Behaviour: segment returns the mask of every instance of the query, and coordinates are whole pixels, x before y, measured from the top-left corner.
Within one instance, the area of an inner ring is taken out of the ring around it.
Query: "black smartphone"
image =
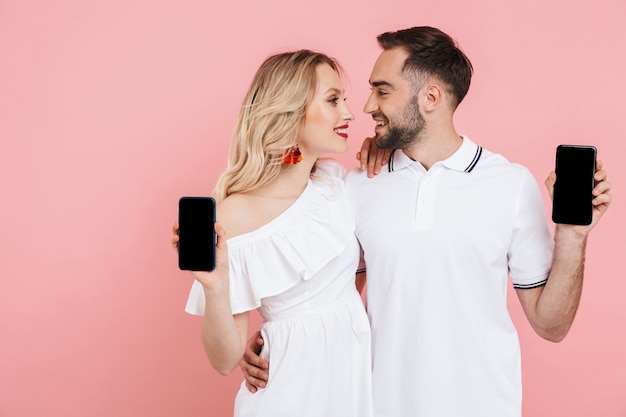
[[[552,216],[552,220],[556,223],[564,224],[589,225],[592,220],[592,191],[595,184],[594,177],[596,169],[596,148],[592,146],[564,145],[558,145],[556,152],[556,161],[555,170],[557,177],[554,187]]]
[[[179,225],[178,259],[179,263],[179,269],[183,270],[202,271],[211,271],[215,268],[216,246],[215,221],[216,219],[216,205],[215,200],[211,197],[196,197],[186,196],[179,199],[178,221]]]

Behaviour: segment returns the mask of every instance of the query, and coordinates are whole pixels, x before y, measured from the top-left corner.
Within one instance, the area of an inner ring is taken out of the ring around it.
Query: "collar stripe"
[[[477,164],[482,154],[482,152],[483,148],[481,146],[477,146],[476,154],[475,155],[472,161],[469,165],[464,171],[468,173],[472,171]]]
[[[475,154],[472,160],[469,165],[465,168],[464,172],[468,173],[472,171],[478,163],[482,155],[483,149],[480,145],[473,145],[477,147],[476,148]],[[394,164],[395,160],[395,153],[398,149],[393,149],[389,157],[388,164],[388,172],[394,172],[395,170]]]
[[[393,149],[389,157],[388,164],[388,172],[393,172],[394,170],[393,165],[394,159],[394,155],[397,149]]]

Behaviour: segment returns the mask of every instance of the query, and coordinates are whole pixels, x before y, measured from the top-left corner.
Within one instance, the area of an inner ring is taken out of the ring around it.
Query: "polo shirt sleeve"
[[[364,253],[362,248],[359,244],[360,250],[360,255],[359,262],[356,273],[358,274],[361,273],[365,273],[366,271],[366,266],[364,258]]]
[[[523,167],[519,185],[512,236],[508,254],[509,273],[515,289],[528,289],[545,285],[551,268],[553,251],[553,239],[548,225],[541,195],[537,182],[527,169]]]

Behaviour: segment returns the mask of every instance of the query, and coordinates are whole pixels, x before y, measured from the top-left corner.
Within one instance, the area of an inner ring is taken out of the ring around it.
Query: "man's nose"
[[[374,112],[378,108],[373,92],[369,95],[369,96],[367,100],[363,109],[364,113],[370,114]]]

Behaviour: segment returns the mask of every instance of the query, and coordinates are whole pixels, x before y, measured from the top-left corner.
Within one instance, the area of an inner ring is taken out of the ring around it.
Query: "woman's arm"
[[[249,312],[232,315],[229,300],[222,295],[210,289],[205,288],[205,295],[206,303],[202,329],[202,338],[205,352],[213,368],[223,375],[228,375],[236,368],[244,353],[249,317]]]
[[[215,228],[217,237],[216,250],[216,267],[212,272],[202,271],[192,271],[192,275],[203,287],[205,298],[205,307],[202,331],[202,338],[205,351],[214,369],[223,375],[228,375],[236,368],[243,354],[246,342],[249,312],[233,315],[230,300],[228,255],[225,232],[220,223],[216,221]]]
[[[230,303],[228,256],[225,231],[219,222],[216,222],[215,227],[217,237],[216,252],[216,267],[212,272],[191,271],[192,276],[202,285],[205,297],[205,307],[202,331],[202,339],[206,354],[214,368],[223,375],[229,375],[238,364],[243,355],[247,332],[249,316],[249,312],[233,315]],[[179,239],[178,232],[179,226],[177,222],[173,224],[171,246],[176,251]]]

